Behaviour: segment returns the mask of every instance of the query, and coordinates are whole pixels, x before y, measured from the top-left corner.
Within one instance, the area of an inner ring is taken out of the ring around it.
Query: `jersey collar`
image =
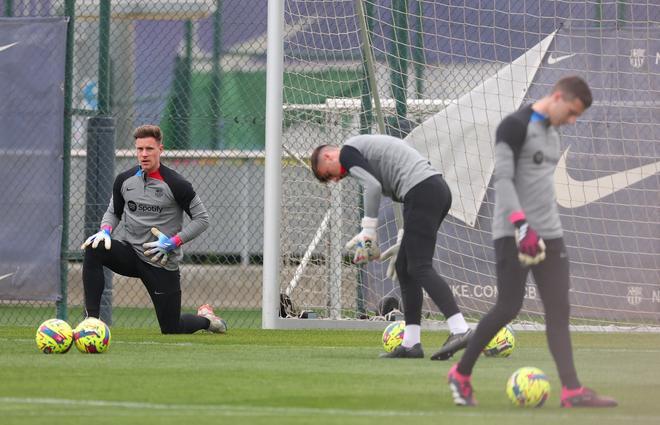
[[[138,168],[136,175],[137,176],[142,177],[146,180],[147,177],[159,180],[164,180],[160,172],[160,166],[159,169],[150,173],[145,177],[142,168]]]
[[[540,122],[546,126],[546,127],[550,127],[550,122],[549,118],[545,115],[534,110],[533,110],[531,115],[530,118],[530,122]]]

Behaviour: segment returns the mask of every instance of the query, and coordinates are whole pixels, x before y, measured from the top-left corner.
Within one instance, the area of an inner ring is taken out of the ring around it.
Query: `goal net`
[[[555,179],[555,189],[571,263],[571,324],[587,329],[655,329],[660,323],[659,177],[660,163],[660,25],[649,1],[615,5],[568,1],[485,2],[481,1],[445,2],[393,0],[382,1],[286,0],[284,6],[284,114],[281,143],[283,147],[279,291],[292,299],[297,315],[304,310],[307,319],[278,319],[278,326],[303,326],[314,318],[356,326],[381,318],[384,297],[400,298],[398,285],[385,277],[387,265],[375,261],[364,267],[352,266],[344,245],[358,230],[362,213],[360,187],[350,178],[338,184],[320,185],[305,162],[316,145],[327,143],[340,145],[351,135],[385,132],[400,137],[420,151],[445,177],[453,192],[452,210],[438,233],[434,267],[449,283],[464,314],[476,321],[492,306],[497,296],[494,260],[490,230],[494,197],[492,185],[494,130],[504,116],[546,94],[560,77],[575,74],[583,76],[591,85],[596,102],[574,126],[562,128],[562,147]],[[401,224],[396,207],[386,199],[380,207],[379,243],[382,251],[393,244]],[[543,307],[531,275],[518,324],[543,327]],[[424,300],[424,324],[440,327],[444,320],[430,300]]]

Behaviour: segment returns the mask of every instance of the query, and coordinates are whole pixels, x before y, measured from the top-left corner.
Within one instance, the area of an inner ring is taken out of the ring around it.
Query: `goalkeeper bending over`
[[[112,197],[107,210],[102,219],[100,231],[87,239],[82,246],[85,251],[83,267],[83,280],[86,312],[88,316],[99,318],[100,303],[105,281],[103,271],[104,266],[121,275],[140,278],[147,290],[153,303],[162,334],[192,333],[202,329],[221,334],[226,331],[226,322],[214,314],[208,303],[200,307],[197,315],[181,314],[181,294],[179,262],[183,255],[180,246],[194,239],[208,227],[209,219],[206,209],[190,183],[178,173],[160,163],[160,156],[163,150],[161,129],[157,126],[146,125],[137,128],[134,133],[138,165],[118,175],[114,181]],[[122,219],[124,225],[120,238],[111,238],[111,233]],[[184,211],[192,220],[183,228],[183,215]]]
[[[522,306],[527,275],[531,270],[540,293],[545,312],[547,341],[558,370],[562,386],[561,407],[587,406],[592,407],[617,406],[612,398],[599,396],[593,391],[580,385],[574,365],[569,327],[569,260],[562,237],[563,233],[554,190],[554,174],[560,155],[560,140],[557,126],[572,124],[592,104],[592,95],[587,83],[578,77],[565,77],[557,82],[550,94],[506,117],[496,129],[494,184],[496,195],[492,226],[496,261],[498,295],[495,305],[480,321],[472,338],[459,363],[451,368],[447,377],[455,404],[472,406],[476,404],[470,379],[473,368],[482,350],[499,330],[516,317]]]
[[[431,360],[446,360],[459,350],[465,347],[472,333],[459,309],[448,284],[432,267],[438,229],[449,211],[452,199],[450,189],[440,174],[413,148],[400,139],[384,135],[364,135],[349,138],[343,146],[323,145],[316,147],[311,158],[312,169],[319,182],[338,181],[350,174],[358,179],[364,190],[364,207],[365,215],[362,221],[362,231],[347,244],[347,248],[356,248],[353,263],[362,265],[380,256],[377,240],[378,212],[382,195],[388,196],[394,201],[403,203],[404,228],[399,231],[397,244],[383,255],[383,259],[390,258],[387,277],[398,278],[401,290],[406,325],[402,344],[393,351],[381,356],[393,358],[424,358],[420,334],[421,314],[424,289],[446,318],[451,334],[440,350],[431,356]]]

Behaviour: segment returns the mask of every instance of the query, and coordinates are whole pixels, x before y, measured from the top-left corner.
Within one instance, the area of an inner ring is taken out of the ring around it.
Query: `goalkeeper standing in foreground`
[[[361,224],[362,231],[347,244],[347,249],[355,248],[354,264],[363,264],[380,257],[377,238],[378,213],[382,194],[397,202],[403,202],[404,227],[399,232],[396,245],[387,251],[383,259],[390,258],[388,277],[398,277],[401,290],[406,325],[402,344],[390,353],[385,353],[381,357],[398,358],[424,358],[421,342],[421,317],[424,289],[446,318],[451,334],[440,350],[431,356],[431,360],[446,360],[459,350],[465,348],[472,332],[465,321],[447,283],[432,267],[438,229],[449,211],[452,199],[450,189],[440,174],[413,148],[400,139],[384,135],[362,135],[349,138],[343,146],[321,145],[315,149],[311,157],[312,170],[320,182],[337,182],[350,174],[358,179],[364,190],[364,217]]]
[[[548,345],[557,367],[562,386],[561,407],[608,407],[618,405],[613,399],[600,396],[580,384],[574,364],[569,327],[569,264],[554,189],[554,172],[561,154],[559,133],[556,128],[562,125],[575,123],[577,119],[592,103],[592,94],[586,82],[579,77],[571,76],[558,81],[550,94],[506,117],[496,129],[494,185],[496,195],[492,226],[496,264],[498,296],[495,305],[480,321],[460,361],[450,369],[448,376],[449,385],[456,405],[476,405],[471,382],[472,370],[482,350],[501,328],[515,318],[522,307],[527,276],[531,269],[544,306]]]
[[[100,231],[87,239],[82,247],[85,251],[83,267],[83,278],[86,312],[88,316],[99,318],[101,296],[104,288],[104,266],[121,275],[140,278],[148,291],[154,305],[162,334],[194,333],[200,329],[222,334],[226,331],[226,322],[215,315],[210,305],[206,304],[198,309],[197,315],[181,314],[181,293],[179,263],[183,255],[180,246],[192,240],[206,230],[210,221],[206,209],[190,183],[175,171],[161,164],[160,156],[163,151],[162,134],[159,126],[145,125],[135,129],[134,135],[138,165],[118,175],[113,183],[113,194],[107,210],[102,219]],[[121,237],[111,239],[111,233],[122,220],[124,225]],[[183,215],[184,211],[192,220],[183,227]]]

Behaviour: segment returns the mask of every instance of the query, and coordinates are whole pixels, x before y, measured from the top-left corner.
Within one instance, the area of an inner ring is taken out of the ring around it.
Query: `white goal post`
[[[556,2],[553,8],[540,1],[536,26],[518,22],[529,13],[526,1],[503,10],[486,10],[428,2],[324,1],[269,1],[269,26],[264,257],[263,328],[384,328],[377,304],[386,296],[399,297],[397,284],[385,278],[386,263],[373,262],[362,268],[351,265],[343,245],[357,231],[361,212],[361,190],[350,178],[329,186],[317,183],[306,162],[314,147],[323,143],[342,144],[350,135],[389,131],[413,145],[444,174],[453,192],[452,212],[439,231],[434,267],[448,281],[464,314],[475,322],[494,304],[497,294],[490,226],[494,196],[491,183],[493,134],[501,118],[525,103],[543,96],[560,76],[579,73],[590,83],[596,101],[576,125],[562,130],[562,146],[554,185],[571,261],[571,326],[586,331],[660,331],[660,225],[659,216],[660,69],[655,62],[655,50],[660,51],[660,24],[652,20],[643,21],[644,31],[623,26],[609,28],[605,33],[594,17],[573,16],[569,2]],[[529,329],[544,329],[542,303],[530,276],[524,306],[514,327]],[[391,202],[382,202],[379,220],[379,237],[382,251],[395,242],[398,223]],[[423,327],[444,330],[444,320],[432,303],[425,301]],[[280,318],[280,294],[288,295],[298,311],[316,319]],[[467,14],[489,23],[491,34],[469,23]]]

